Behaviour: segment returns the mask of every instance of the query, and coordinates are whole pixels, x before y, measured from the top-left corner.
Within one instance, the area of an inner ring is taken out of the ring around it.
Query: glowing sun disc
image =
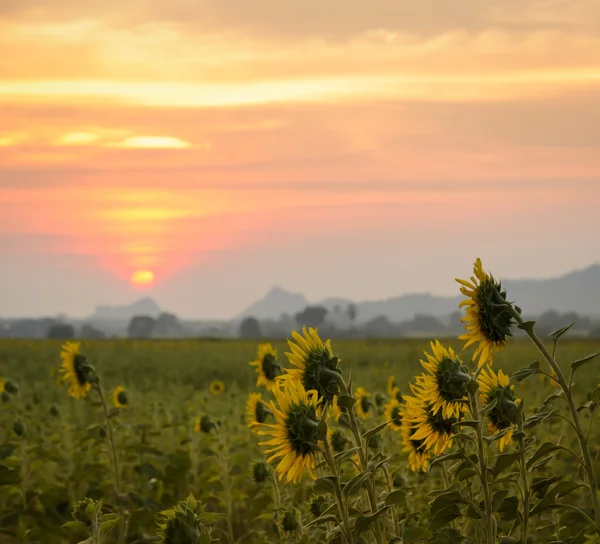
[[[147,287],[152,285],[154,280],[154,275],[151,271],[147,270],[138,270],[132,275],[131,279],[131,283],[136,286],[141,287]]]

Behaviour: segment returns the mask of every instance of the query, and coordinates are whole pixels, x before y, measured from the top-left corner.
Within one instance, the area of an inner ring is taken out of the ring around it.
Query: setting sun
[[[146,270],[140,270],[133,273],[131,278],[131,282],[134,286],[139,287],[149,287],[153,284],[154,280],[154,276],[153,272]]]

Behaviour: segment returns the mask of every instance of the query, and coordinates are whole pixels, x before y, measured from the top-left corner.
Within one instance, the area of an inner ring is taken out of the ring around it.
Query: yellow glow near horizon
[[[139,270],[134,272],[131,278],[131,282],[134,286],[139,287],[148,287],[152,285],[154,281],[154,275],[152,271],[146,270]]]
[[[167,149],[183,149],[193,147],[190,143],[174,137],[150,136],[140,136],[134,137],[127,138],[114,147],[132,148]]]

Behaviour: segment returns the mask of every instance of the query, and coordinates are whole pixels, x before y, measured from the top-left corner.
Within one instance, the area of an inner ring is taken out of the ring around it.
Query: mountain
[[[145,297],[128,305],[118,306],[97,306],[94,312],[89,318],[90,321],[101,321],[112,320],[129,321],[133,316],[140,315],[147,315],[152,317],[156,317],[161,313],[161,309],[155,301],[149,297]]]
[[[583,270],[574,271],[559,277],[548,279],[512,279],[502,280],[502,286],[507,290],[509,300],[516,302],[523,310],[524,314],[537,316],[549,310],[555,310],[561,313],[575,312],[581,316],[600,316],[600,264],[595,264]],[[436,316],[446,316],[458,310],[458,304],[464,297],[460,295],[453,297],[435,295],[428,293],[416,293],[375,301],[355,302],[357,310],[357,322],[364,323],[383,315],[394,323],[412,319],[417,314],[424,314]],[[252,305],[243,312],[243,316],[253,315],[260,319],[276,319],[283,313],[293,314],[309,304],[303,295],[290,293],[280,288],[275,288],[260,301]],[[319,302],[309,303],[315,305],[322,305],[332,313],[336,305],[344,309],[352,301],[341,298],[329,298]]]
[[[246,308],[238,317],[238,320],[248,316],[252,316],[259,319],[278,319],[283,314],[287,314],[292,315],[302,310],[309,304],[306,298],[300,294],[291,293],[279,287],[274,287],[260,300]]]

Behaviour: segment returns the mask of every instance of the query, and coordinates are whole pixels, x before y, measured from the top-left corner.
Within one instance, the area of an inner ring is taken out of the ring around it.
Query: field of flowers
[[[600,516],[597,463],[600,449],[600,433],[592,426],[596,403],[600,402],[599,341],[569,340],[566,329],[540,341],[531,322],[521,322],[519,308],[507,302],[502,287],[476,264],[474,277],[462,285],[467,302],[466,333],[462,339],[340,341],[323,339],[312,329],[291,333],[289,343],[209,340],[155,341],[110,340],[74,342],[0,340],[0,543],[208,543],[332,542],[341,543],[544,543],[599,544]],[[530,335],[529,340],[510,340],[509,329],[518,325]]]

